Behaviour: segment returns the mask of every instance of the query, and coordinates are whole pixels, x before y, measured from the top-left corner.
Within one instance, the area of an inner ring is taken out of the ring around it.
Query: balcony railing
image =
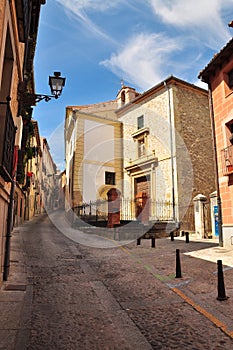
[[[0,137],[0,172],[5,181],[11,181],[12,177],[14,153],[15,136],[16,130],[13,119],[9,103],[9,102],[0,102],[0,118],[1,122]]]
[[[221,150],[222,168],[223,175],[229,175],[233,173],[233,145],[231,145]]]

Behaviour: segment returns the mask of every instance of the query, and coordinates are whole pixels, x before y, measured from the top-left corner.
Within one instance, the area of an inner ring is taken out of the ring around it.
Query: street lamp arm
[[[46,101],[44,102],[48,102],[53,98],[57,99],[58,97],[59,96],[45,95],[39,94],[35,94],[34,97],[35,97],[35,101],[36,103],[41,101],[44,100]]]

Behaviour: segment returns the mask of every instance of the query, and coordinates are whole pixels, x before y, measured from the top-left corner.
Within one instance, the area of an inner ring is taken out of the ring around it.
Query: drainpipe
[[[174,164],[173,145],[173,138],[172,119],[171,107],[170,90],[168,85],[167,87],[167,84],[164,80],[164,85],[167,89],[168,94],[168,98],[169,116],[170,136],[170,143],[171,161],[172,179],[172,208],[173,218],[174,222],[176,218],[175,207],[175,191],[174,186],[175,188],[174,173]]]
[[[214,111],[213,106],[212,91],[210,83],[208,84],[209,92],[209,96],[210,112],[212,128],[212,136],[213,140],[214,156],[215,166],[216,186],[217,195],[218,215],[218,219],[219,239],[219,246],[223,248],[223,242],[222,223],[222,209],[220,193],[219,182],[219,178],[218,163],[217,154],[216,139],[215,128]]]

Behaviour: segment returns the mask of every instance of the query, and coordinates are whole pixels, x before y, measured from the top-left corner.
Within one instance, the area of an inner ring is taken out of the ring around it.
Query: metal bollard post
[[[174,241],[174,234],[173,230],[170,234],[171,240],[172,241]]]
[[[137,245],[140,245],[141,243],[141,238],[138,238],[137,241]]]
[[[176,274],[175,278],[180,278],[182,277],[181,270],[180,256],[179,252],[180,253],[179,249],[176,249]]]
[[[189,232],[185,232],[186,239],[186,243],[189,243]]]
[[[151,237],[151,247],[154,248],[155,248],[155,237]]]
[[[222,301],[226,300],[229,298],[226,296],[225,289],[224,280],[222,266],[222,260],[217,260],[218,274],[218,295],[217,300]]]

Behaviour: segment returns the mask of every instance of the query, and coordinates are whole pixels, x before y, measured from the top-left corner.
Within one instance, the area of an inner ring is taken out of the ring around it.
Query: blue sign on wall
[[[215,231],[215,236],[219,236],[219,232],[218,217],[218,206],[214,206],[214,215]]]

